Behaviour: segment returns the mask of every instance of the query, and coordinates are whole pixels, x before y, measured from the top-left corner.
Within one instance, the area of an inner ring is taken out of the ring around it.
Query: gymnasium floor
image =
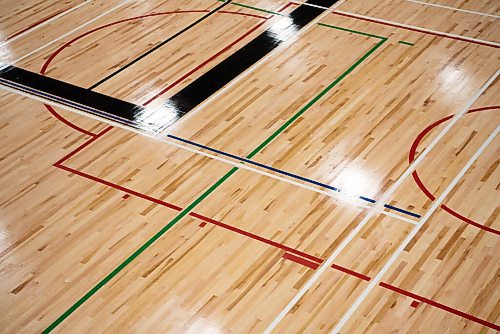
[[[0,0],[0,332],[5,333],[368,333],[497,333],[500,329],[500,195],[500,78],[500,0],[310,0],[306,2],[282,0],[105,0],[23,1]]]

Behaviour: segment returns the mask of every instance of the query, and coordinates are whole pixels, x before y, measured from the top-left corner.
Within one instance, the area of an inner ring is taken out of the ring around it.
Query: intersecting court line
[[[376,276],[373,278],[365,289],[347,311],[333,330],[332,333],[340,333],[343,327],[349,320],[362,303],[381,280],[385,274],[404,251],[407,246],[413,239],[423,226],[439,207],[444,200],[455,187],[471,166],[486,148],[493,140],[500,131],[500,126],[499,125],[475,153],[467,163],[442,193],[436,201],[434,201],[431,207],[399,246]]]
[[[471,107],[473,104],[497,78],[500,72],[498,69],[495,73],[481,88],[471,99],[463,109],[453,117],[450,121],[419,156],[413,161],[390,188],[383,195],[378,203],[370,209],[365,217],[349,234],[339,245],[326,261],[318,268],[312,276],[302,287],[283,310],[278,315],[267,328],[264,333],[268,334],[272,332],[286,315],[299,301],[320,277],[325,270],[332,264],[337,257],[349,244],[362,229],[377,212],[381,204],[385,202],[391,198],[393,194],[403,182],[417,167],[445,135]]]
[[[300,30],[298,34],[295,34],[283,42],[277,47],[270,52],[243,72],[241,74],[208,98],[190,111],[190,112],[175,122],[172,127],[165,129],[169,131],[167,134],[173,129],[184,123],[188,119],[202,110],[220,96],[256,70],[265,63],[273,56],[277,53],[282,51],[297,40],[301,34],[317,24],[321,19],[327,15],[328,11],[325,11],[315,19],[309,22],[308,26]],[[336,8],[347,0],[338,0],[331,8]],[[294,1],[290,1],[288,2],[294,3]],[[323,9],[328,7],[324,7]]]
[[[480,39],[461,35],[454,34],[412,25],[405,24],[398,22],[386,20],[369,16],[352,13],[335,9],[326,10],[334,14],[359,19],[371,22],[376,23],[382,24],[394,27],[422,33],[429,34],[441,37],[454,39],[457,40],[496,48],[500,48],[500,43]],[[326,9],[326,7],[321,6],[299,1],[291,0],[291,2],[295,3],[319,8]]]
[[[106,276],[83,296],[79,299],[67,310],[44,330],[43,333],[49,333],[74,312],[84,303],[96,293],[127,266],[152,245],[183,218],[191,213],[191,211],[237,171],[239,167],[234,167],[215,183],[206,190],[196,199],[184,209],[160,230],[143,244],[112,271]],[[315,19],[310,24],[299,31],[297,35],[301,34],[306,31],[311,27],[315,26]],[[337,81],[334,82],[318,95],[322,96],[336,85]],[[381,45],[379,41],[376,47],[363,56],[358,62],[369,56],[377,48]],[[258,148],[251,153],[249,157],[258,152],[258,149],[263,149],[262,145],[259,145]],[[328,13],[326,11],[318,15],[317,19],[320,19]],[[346,71],[349,73],[353,70],[352,66]],[[342,4],[342,0],[338,2]]]
[[[500,16],[481,12],[477,11],[468,10],[444,5],[427,2],[415,0],[405,0],[405,1],[413,3],[420,4],[426,6],[441,8],[447,9],[459,12],[461,12],[478,15],[495,18],[499,20]]]

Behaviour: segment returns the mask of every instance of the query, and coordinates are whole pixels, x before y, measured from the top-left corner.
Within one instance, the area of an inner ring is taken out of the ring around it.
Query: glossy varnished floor
[[[125,333],[494,333],[500,330],[500,225],[499,216],[500,102],[500,3],[496,1],[428,0],[339,1],[300,30],[288,29],[291,13],[304,4],[278,0],[243,0],[222,6],[223,1],[181,0],[0,1],[0,62],[154,110],[164,111],[171,98],[211,71],[266,30],[285,41],[170,126],[155,132],[142,131],[44,102],[0,84],[0,332]],[[164,42],[148,56],[140,56]]]

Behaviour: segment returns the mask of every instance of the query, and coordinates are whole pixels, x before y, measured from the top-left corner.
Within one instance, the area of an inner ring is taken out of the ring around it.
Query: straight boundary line
[[[254,240],[296,255],[317,263],[312,269],[316,269],[323,261],[322,259],[272,240],[232,226],[199,214],[192,211],[189,215],[192,217],[247,237]],[[378,285],[384,288],[395,291],[397,293],[413,298],[449,313],[456,315],[483,325],[495,328],[496,325],[470,314],[440,303],[431,299],[418,295],[410,291],[404,290],[383,282]],[[114,127],[110,126],[102,130],[94,137],[88,140],[55,163],[54,166],[60,169],[92,180],[94,177],[73,168],[61,164],[91,144],[103,135]],[[177,206],[121,186],[112,185],[110,181],[98,180],[99,183],[109,186],[115,189],[151,202],[180,212],[183,209]],[[372,278],[363,274],[342,266],[332,263],[331,268],[349,275],[369,282]]]
[[[483,319],[479,318],[468,313],[464,312],[452,307],[446,305],[425,297],[403,289],[397,287],[390,284],[384,282],[380,282],[379,286],[397,293],[404,296],[412,298],[436,308],[474,322],[500,331],[500,326]]]
[[[442,8],[451,10],[461,12],[478,15],[495,18],[499,20],[500,16],[492,14],[484,13],[482,12],[463,9],[434,3],[415,0],[405,0],[405,1],[422,5],[426,6]]]
[[[13,65],[25,59],[42,50],[56,42],[64,38],[85,27],[114,11],[119,8],[134,0],[124,0],[117,5],[86,22],[58,37],[50,41],[34,50],[33,50],[9,63]]]
[[[226,6],[231,3],[232,0],[225,0],[222,4],[211,10],[201,17],[194,21],[189,23],[188,25],[183,28],[159,43],[153,47],[119,68],[97,82],[87,89],[92,90],[111,79],[125,70],[142,60],[168,43],[174,39],[178,37],[205,20]]]
[[[190,112],[159,134],[163,133],[170,134],[172,130],[184,123],[188,119],[205,108],[221,95],[245,78],[250,74],[256,70],[276,53],[280,52],[294,42],[306,31],[317,24],[321,19],[327,15],[328,11],[325,11],[307,25],[296,34],[289,39],[285,41],[265,56],[251,66],[237,77],[208,98],[196,107],[191,110]],[[335,8],[341,5],[341,4],[347,0],[340,0],[331,7]],[[289,3],[293,3],[293,1],[289,1]]]
[[[111,120],[106,118],[87,113],[78,109],[50,100],[5,86],[0,82],[0,88],[18,95],[24,96],[43,103],[46,103],[58,108],[75,113],[82,116],[91,118],[114,127],[117,127],[158,141],[196,154],[200,155],[243,169],[293,185],[343,201],[347,203],[363,209],[367,209],[374,208],[363,203],[361,199],[337,192],[332,192],[321,190],[317,188],[266,172],[259,169],[248,166],[240,162],[236,162],[208,153],[198,150],[186,145],[183,145],[168,139],[159,137],[152,134]],[[377,212],[406,222],[415,225],[417,222],[406,217],[389,212],[382,209]]]
[[[500,131],[500,126],[497,127],[486,140],[441,194],[422,218],[394,252],[390,258],[376,276],[372,279],[368,285],[344,315],[333,330],[332,333],[340,333],[343,327],[349,320],[361,304],[368,296],[374,288],[381,280],[384,275],[392,266],[399,256],[403,253],[405,248],[413,239],[427,221],[440,206],[444,200],[455,187],[471,166],[496,136]]]
[[[333,194],[337,193],[346,196],[346,198],[358,199],[373,204],[377,202],[376,200],[360,195],[347,194],[337,187],[295,174],[261,163],[220,150],[209,147],[171,134],[166,137],[176,141],[184,143],[188,145],[196,147],[202,150],[210,151],[239,161],[243,163],[247,163],[280,174],[312,184],[331,190],[333,193],[330,192],[326,194],[333,198],[338,197]],[[420,215],[407,210],[384,203],[384,207],[388,209],[397,211],[413,217],[420,218]],[[406,221],[412,224],[417,223],[413,220],[409,219],[404,221]],[[321,191],[320,189],[307,187],[309,189],[315,191]],[[397,215],[403,219],[408,218]],[[369,206],[363,206],[367,208]]]
[[[424,33],[457,40],[491,47],[500,48],[500,43],[480,39],[466,36],[443,32],[422,27],[405,24],[393,21],[386,20],[374,17],[362,15],[335,9],[326,10],[333,14],[342,15],[348,17],[366,20],[371,22],[383,24],[398,28]],[[290,0],[291,2],[304,5],[320,8],[327,9],[327,7],[320,6],[307,3],[302,1]]]
[[[183,218],[187,215],[200,203],[236,172],[240,168],[234,167],[206,190],[176,216],[167,224],[153,236],[144,243],[134,252],[129,256],[111,272],[107,275],[77,301],[59,317],[46,328],[42,333],[49,333],[68,317],[119,273],[130,263],[152,245]],[[319,93],[309,104],[302,108],[296,115],[299,115],[309,108],[311,103],[315,103],[338,83],[342,78],[346,76],[381,45],[379,42],[375,47],[372,48],[330,85]],[[270,138],[260,145],[252,153],[257,152],[263,148],[263,143],[269,143],[273,137],[272,135]],[[309,25],[300,31],[302,32],[314,25]],[[319,19],[328,12],[325,12],[318,15]],[[339,5],[344,0],[340,0]],[[300,35],[299,31],[296,35]],[[295,119],[294,115],[291,119]],[[381,42],[384,43],[386,39]]]
[[[42,27],[79,8],[91,2],[89,0],[85,0],[85,1],[73,7],[68,8],[68,9],[57,12],[48,16],[36,22],[30,26],[24,28],[17,32],[10,35],[12,37],[7,37],[7,39],[0,43],[0,48],[15,41]]]
[[[333,262],[336,258],[348,245],[376,213],[382,203],[386,202],[407,177],[409,176],[451,128],[469,110],[472,105],[496,79],[500,72],[498,69],[494,75],[489,78],[486,82],[461,111],[455,115],[446,126],[433,140],[427,147],[406,169],[396,181],[380,199],[378,203],[373,206],[365,217],[346,237],[337,247],[327,260],[326,260],[303,286],[287,305],[265,330],[264,333],[269,334],[274,330],[279,323],[286,315],[299,301],[319,278],[322,274]]]
[[[403,29],[421,33],[428,34],[436,36],[475,44],[497,48],[500,48],[500,43],[459,35],[444,32],[436,30],[428,29],[423,27],[410,25],[369,16],[362,15],[338,10],[331,13],[333,14],[364,20],[369,22],[376,23]]]

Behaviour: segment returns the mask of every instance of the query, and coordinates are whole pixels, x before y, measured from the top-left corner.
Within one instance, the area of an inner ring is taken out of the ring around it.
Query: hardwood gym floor
[[[500,78],[500,1],[490,0],[314,0],[304,1],[272,0],[108,0],[22,1],[0,0],[0,332],[7,333],[288,333],[495,333],[500,330],[500,195]]]

